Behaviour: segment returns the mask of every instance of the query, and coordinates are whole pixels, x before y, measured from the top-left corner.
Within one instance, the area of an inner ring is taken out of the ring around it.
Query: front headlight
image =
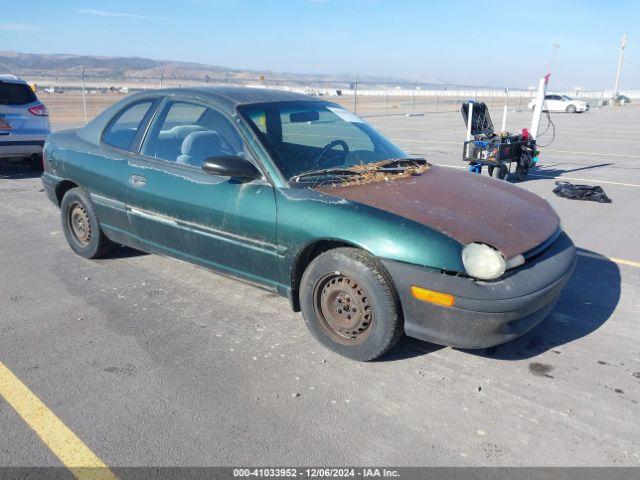
[[[471,276],[483,280],[491,280],[499,277],[506,271],[506,261],[501,253],[487,245],[478,243],[471,243],[462,248],[462,262],[466,271]]]

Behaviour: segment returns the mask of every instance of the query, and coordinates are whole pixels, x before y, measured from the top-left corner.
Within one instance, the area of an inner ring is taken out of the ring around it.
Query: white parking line
[[[565,176],[554,176],[531,173],[529,173],[529,176],[541,178],[554,179],[563,179],[583,182],[592,183],[598,183],[615,185],[640,188],[640,184],[635,184],[618,182],[595,179],[590,179],[580,178]],[[429,162],[433,165],[449,168],[458,169],[462,169],[466,170],[468,168],[465,166],[458,166],[443,164]]]
[[[391,130],[418,131],[430,135],[441,134],[454,135],[460,135],[462,139],[467,134],[463,131],[459,130],[434,130],[427,128],[419,128],[397,127],[377,126],[373,125],[380,131]],[[635,143],[640,143],[640,140],[633,140],[626,138],[619,138],[621,139],[607,137],[606,142]],[[594,137],[576,137],[569,135],[562,135],[562,141],[577,140],[594,140]]]
[[[396,138],[390,138],[392,141],[397,142],[422,143],[443,144],[449,144],[460,145],[462,148],[462,142],[445,141],[427,140],[402,139]]]
[[[592,152],[580,151],[565,150],[547,149],[542,150],[545,152],[563,153],[584,155],[605,156],[617,157],[630,158],[635,158],[640,159],[640,155],[617,154],[613,153]]]
[[[552,176],[529,173],[529,176],[552,179],[563,179],[583,182],[594,183],[599,183],[606,184],[623,186],[640,188],[640,184],[635,184],[618,182],[601,180],[597,179],[588,179],[572,177],[564,176]]]
[[[569,154],[574,155],[580,155],[603,156],[627,158],[633,158],[640,159],[640,155],[634,155],[610,153],[578,151],[568,150],[562,150],[545,148],[541,151],[544,153],[548,152]],[[436,144],[453,144],[462,146],[461,142],[444,141],[426,140],[405,139],[395,138],[391,138],[392,141],[399,142],[417,143]]]

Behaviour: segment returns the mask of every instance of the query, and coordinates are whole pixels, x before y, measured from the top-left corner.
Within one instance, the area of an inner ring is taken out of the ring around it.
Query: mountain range
[[[168,84],[181,84],[209,82],[239,82],[243,83],[254,82],[316,85],[321,88],[327,84],[338,85],[345,88],[354,81],[354,74],[336,74],[330,75],[302,74],[231,68],[222,66],[170,60],[158,60],[136,57],[98,56],[90,55],[21,53],[13,51],[0,51],[0,74],[7,73],[14,74],[31,81],[37,81],[41,83],[76,83],[80,78],[84,67],[87,83],[112,82],[118,83],[127,82],[134,84],[156,84],[162,80]],[[440,85],[438,82],[418,82],[397,78],[383,78],[372,76],[358,76],[358,85],[381,85],[387,82],[394,85],[430,87]]]

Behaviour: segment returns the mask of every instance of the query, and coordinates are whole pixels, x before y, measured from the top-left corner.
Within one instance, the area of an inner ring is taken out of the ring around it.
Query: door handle
[[[147,179],[144,177],[137,175],[131,175],[129,180],[133,187],[143,187],[147,184]]]

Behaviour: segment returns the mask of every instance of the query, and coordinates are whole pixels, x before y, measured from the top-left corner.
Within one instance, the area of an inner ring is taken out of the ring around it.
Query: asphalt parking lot
[[[38,176],[20,166],[0,166],[0,361],[107,466],[370,465],[423,466],[640,466],[640,250],[637,238],[640,233],[640,107],[598,109],[579,115],[555,114],[556,140],[542,152],[542,163],[521,186],[548,199],[561,216],[564,227],[580,250],[577,268],[552,315],[526,336],[508,344],[481,351],[464,351],[407,339],[381,361],[363,364],[344,359],[322,348],[308,333],[300,315],[290,312],[287,300],[182,262],[123,248],[100,260],[90,262],[72,253],[62,234],[58,212],[45,196]],[[369,121],[412,154],[421,154],[433,163],[460,169],[464,124],[458,112],[416,116],[371,117]],[[0,466],[56,466],[62,463],[0,394]],[[613,201],[612,205],[566,200],[552,195],[555,180],[601,185]],[[508,128],[529,126],[529,112],[510,113]]]

